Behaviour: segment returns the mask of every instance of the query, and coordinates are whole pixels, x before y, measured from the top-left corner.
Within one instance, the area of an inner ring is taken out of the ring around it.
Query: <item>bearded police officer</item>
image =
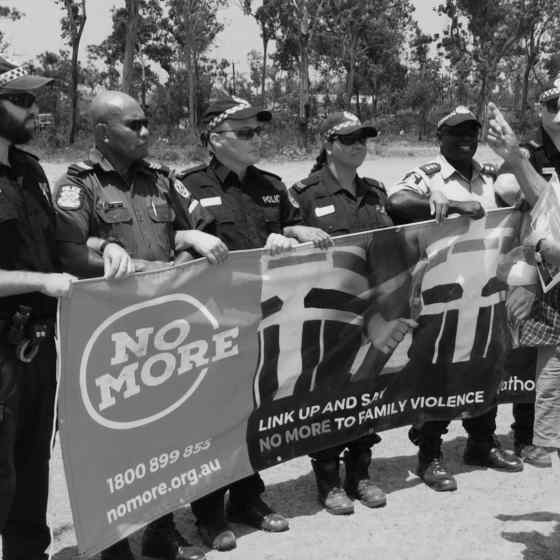
[[[555,287],[547,293],[539,294],[534,303],[521,307],[516,319],[523,321],[520,331],[521,343],[537,348],[535,416],[532,441],[528,438],[520,452],[524,461],[538,467],[550,467],[552,463],[549,453],[551,449],[560,449],[560,432],[557,427],[560,414],[560,384],[558,380],[557,350],[560,339],[560,289]],[[520,190],[529,206],[533,206],[542,192],[548,188],[548,181],[560,178],[560,76],[544,90],[539,99],[540,107],[540,126],[535,139],[530,142],[519,144],[517,137],[494,104],[489,104],[489,144],[504,160],[498,180],[503,189],[515,194]],[[533,235],[529,241],[533,243],[533,251],[537,250],[546,258],[553,245],[553,240]]]
[[[32,138],[37,109],[34,92],[51,79],[31,75],[27,66],[17,66],[0,57],[0,228],[1,232],[0,257],[0,530],[2,536],[3,558],[7,560],[35,560],[47,558],[45,552],[51,540],[46,520],[50,455],[56,382],[56,356],[54,333],[57,298],[68,294],[73,276],[59,273],[55,239],[55,217],[47,179],[36,158],[14,145],[26,143]]]
[[[407,222],[434,218],[441,223],[450,214],[469,216],[474,219],[482,217],[487,209],[497,208],[500,203],[494,188],[496,169],[490,165],[480,165],[474,158],[481,126],[473,113],[466,107],[460,106],[438,122],[437,132],[441,155],[433,161],[414,169],[389,190],[390,197],[388,206],[392,215],[402,222]],[[513,453],[501,449],[494,435],[496,427],[496,407],[477,417],[463,420],[463,424],[469,435],[464,456],[465,463],[512,471],[522,470],[522,463]],[[419,459],[417,473],[427,485],[437,491],[455,490],[457,486],[455,479],[442,463],[441,437],[447,430],[449,421],[429,421],[410,430],[411,440],[419,446]],[[492,363],[484,367],[494,367]]]
[[[271,120],[271,112],[253,107],[243,99],[225,96],[211,102],[203,118],[206,128],[203,138],[212,155],[211,163],[184,172],[178,176],[204,207],[211,212],[216,221],[216,235],[221,238],[230,250],[264,248],[275,254],[290,250],[294,243],[312,241],[319,246],[327,246],[329,237],[319,229],[302,226],[298,209],[290,202],[286,189],[279,177],[253,166],[260,158],[260,137],[262,123]],[[265,488],[261,477],[256,473],[229,486],[228,514],[230,519],[267,531],[276,532],[288,530],[288,520],[274,511],[259,497]],[[235,536],[226,521],[224,513],[224,497],[227,487],[194,502],[192,506],[203,541],[216,550],[229,550],[236,546]]]
[[[132,272],[163,266],[176,259],[178,251],[189,250],[205,256],[212,262],[222,262],[227,255],[227,248],[218,238],[201,231],[211,224],[212,218],[180,181],[176,180],[168,169],[144,161],[148,148],[148,124],[143,111],[135,100],[123,93],[108,91],[98,95],[92,102],[90,110],[94,128],[95,146],[85,161],[71,165],[65,175],[57,182],[55,197],[58,219],[58,246],[64,266],[81,277],[104,275],[109,278],[120,278]],[[170,560],[181,559],[198,560],[204,558],[203,550],[191,546],[176,529],[171,513],[146,526],[142,541],[142,554]],[[101,553],[102,560],[129,560],[133,557],[126,538]]]

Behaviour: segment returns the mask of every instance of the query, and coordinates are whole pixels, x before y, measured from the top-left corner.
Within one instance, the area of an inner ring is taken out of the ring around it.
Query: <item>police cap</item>
[[[334,135],[345,135],[353,133],[357,131],[362,131],[364,137],[376,137],[378,133],[377,129],[370,125],[362,124],[359,118],[355,115],[347,111],[342,111],[329,114],[321,125],[320,130],[320,134],[324,139],[328,139]]]
[[[456,107],[452,112],[446,115],[438,121],[437,126],[438,131],[443,127],[452,127],[456,126],[465,122],[473,122],[480,127],[481,123],[480,122],[472,111],[465,106],[460,105]]]
[[[254,117],[261,122],[266,122],[271,120],[272,116],[271,112],[265,109],[254,107],[247,101],[238,97],[229,95],[215,99],[211,99],[209,106],[205,112],[202,119],[208,130],[211,131],[221,123],[227,120],[242,120]]]
[[[33,91],[52,81],[52,78],[43,77],[31,74],[31,70],[28,64],[18,66],[2,57],[0,57],[0,93],[23,92]]]
[[[539,103],[546,103],[549,101],[556,100],[560,98],[560,76],[558,76],[547,88],[541,95],[539,99]]]

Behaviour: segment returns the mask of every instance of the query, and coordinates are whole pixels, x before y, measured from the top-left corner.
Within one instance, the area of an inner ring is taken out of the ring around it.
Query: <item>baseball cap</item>
[[[258,121],[263,122],[271,121],[272,113],[268,110],[252,106],[249,102],[241,98],[234,96],[227,96],[216,99],[211,99],[208,107],[203,116],[202,121],[210,131],[226,120],[241,120],[256,117]]]
[[[546,90],[543,92],[539,98],[539,103],[545,103],[551,100],[556,99],[560,97],[560,75],[554,81],[550,83]]]
[[[0,56],[0,92],[25,92],[35,90],[52,81],[52,78],[43,77],[31,74],[31,68],[27,63],[19,66]]]
[[[376,128],[370,125],[363,124],[357,116],[347,111],[340,111],[328,115],[320,127],[320,132],[321,136],[327,139],[334,134],[346,135],[359,130],[363,131],[364,136],[369,137],[374,137],[378,135],[378,132]]]
[[[465,106],[460,105],[455,108],[452,112],[446,115],[438,121],[437,126],[439,130],[442,126],[453,127],[463,123],[471,121],[476,123],[479,127],[481,124],[472,111]]]

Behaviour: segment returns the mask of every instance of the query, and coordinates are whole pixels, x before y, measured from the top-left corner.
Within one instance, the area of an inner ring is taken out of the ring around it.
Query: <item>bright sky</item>
[[[17,62],[33,58],[44,50],[57,51],[65,46],[60,37],[60,20],[63,13],[54,0],[0,0],[0,4],[18,8],[25,13],[24,19],[18,22],[1,22],[10,46],[6,54]],[[253,49],[262,50],[258,27],[252,17],[243,15],[238,0],[231,0],[229,8],[221,10],[220,19],[225,25],[225,30],[218,36],[212,56],[219,58],[227,58],[235,63],[242,72],[248,72],[247,53]],[[88,15],[80,50],[80,58],[86,58],[86,45],[99,43],[109,34],[111,27],[111,7],[124,5],[124,0],[87,0]],[[433,13],[433,8],[442,2],[440,0],[411,0],[416,7],[415,16],[423,30],[428,33],[441,32],[445,20]]]

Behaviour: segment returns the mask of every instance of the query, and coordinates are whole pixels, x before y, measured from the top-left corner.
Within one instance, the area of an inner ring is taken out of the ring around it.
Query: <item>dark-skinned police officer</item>
[[[539,99],[540,107],[539,114],[540,126],[535,139],[530,142],[519,144],[517,137],[494,104],[489,104],[489,144],[504,160],[498,180],[504,189],[514,194],[520,191],[530,207],[534,205],[540,194],[548,188],[549,181],[560,178],[560,76],[542,92]],[[537,349],[536,382],[536,397],[534,411],[534,431],[523,443],[527,443],[519,451],[524,461],[538,467],[552,467],[550,452],[552,448],[560,448],[558,437],[558,411],[560,407],[560,395],[557,368],[554,364],[555,349],[560,339],[560,308],[559,304],[560,288],[556,286],[546,293],[540,293],[534,302],[530,300],[531,305],[519,306],[517,319],[523,321],[520,336],[521,342]],[[533,250],[543,256],[545,262],[555,262],[550,253],[554,242],[534,234],[528,242],[534,243]]]
[[[315,165],[308,177],[296,183],[290,190],[291,195],[299,207],[305,224],[320,228],[331,235],[342,235],[394,225],[385,210],[386,194],[383,184],[373,179],[358,177],[357,170],[364,160],[367,152],[366,140],[377,135],[376,129],[370,126],[363,126],[356,116],[348,112],[337,112],[326,117],[319,130],[324,143]],[[365,506],[374,508],[386,505],[385,493],[370,480],[368,470],[371,463],[371,446],[380,441],[380,437],[374,433],[344,445],[324,450],[311,455],[320,501],[328,512],[337,515],[354,513],[352,498],[358,498]],[[347,448],[344,458],[346,466],[346,480],[343,487],[340,477],[340,454]],[[336,363],[327,368],[336,370]]]
[[[228,250],[219,239],[200,230],[212,223],[212,218],[168,169],[147,162],[143,159],[148,153],[148,123],[142,109],[134,99],[120,92],[107,91],[98,95],[92,102],[90,110],[94,131],[95,147],[84,162],[71,165],[64,176],[58,180],[55,195],[58,223],[57,239],[61,260],[65,268],[80,277],[103,276],[118,279],[132,272],[163,266],[174,260],[180,251],[190,250],[207,257],[212,263],[224,261]],[[205,557],[203,551],[190,545],[176,529],[172,514],[168,514],[146,526],[142,540],[142,555],[171,560],[199,560]],[[100,553],[103,560],[133,560],[128,540],[124,539]]]
[[[253,166],[260,158],[260,143],[261,123],[271,120],[271,113],[251,106],[243,99],[226,96],[212,101],[203,118],[206,130],[202,138],[212,154],[211,163],[180,173],[179,177],[199,201],[215,218],[216,235],[232,250],[265,248],[275,255],[290,250],[294,243],[312,241],[318,246],[328,245],[328,236],[318,229],[302,226],[298,209],[289,201],[286,188],[278,177]],[[271,532],[281,532],[289,529],[287,518],[273,511],[259,496],[264,490],[264,482],[256,473],[191,503],[203,542],[216,550],[228,550],[236,547],[236,538],[226,521],[224,509],[224,495],[229,488],[229,501],[227,507],[229,519]]]
[[[74,276],[59,273],[55,236],[55,216],[47,179],[36,158],[15,146],[27,142],[32,138],[38,109],[33,93],[51,79],[31,75],[26,65],[17,66],[0,57],[0,390],[0,532],[2,536],[3,559],[8,560],[37,560],[47,558],[46,551],[50,543],[50,533],[46,519],[50,456],[56,384],[56,355],[54,334],[57,298],[68,294]]]
[[[441,223],[448,214],[463,215],[476,219],[483,216],[486,209],[497,208],[500,203],[494,188],[496,169],[490,165],[480,165],[474,158],[481,126],[474,114],[466,107],[460,106],[438,122],[437,133],[441,155],[432,162],[412,170],[390,189],[388,206],[393,217],[403,223],[434,218]],[[522,470],[523,464],[513,453],[501,449],[495,437],[497,408],[493,407],[486,413],[476,417],[463,420],[463,425],[469,436],[464,456],[466,464],[484,466],[513,472]],[[428,421],[411,429],[409,434],[412,441],[419,446],[417,473],[427,485],[437,491],[457,490],[456,480],[442,462],[441,437],[446,431],[450,421]],[[425,375],[429,375],[429,365],[425,364]],[[492,362],[483,367],[493,367]]]

